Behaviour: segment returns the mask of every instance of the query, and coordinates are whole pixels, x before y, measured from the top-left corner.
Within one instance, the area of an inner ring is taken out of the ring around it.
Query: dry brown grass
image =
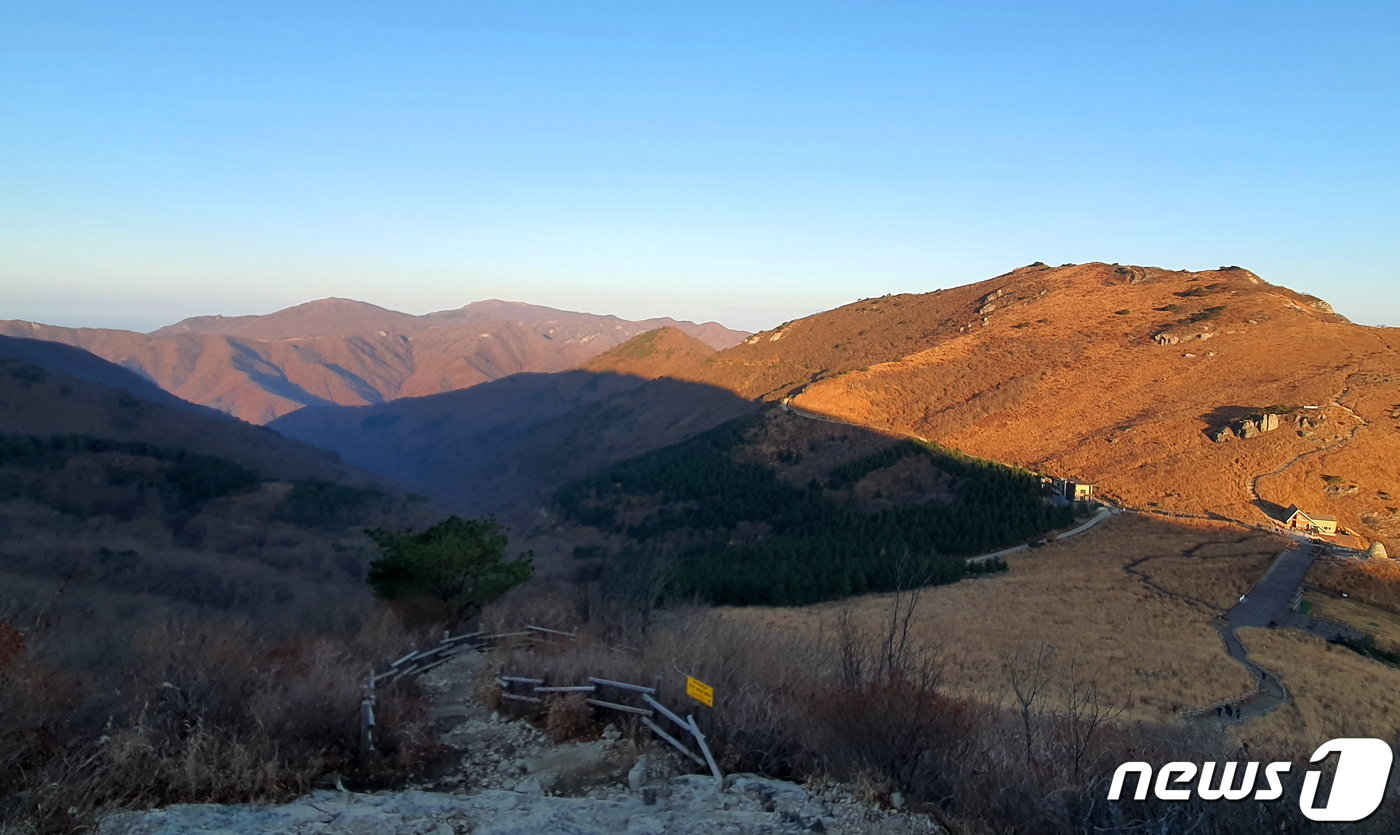
[[[1201,601],[1220,611],[1226,611],[1259,580],[1278,553],[1286,548],[1286,541],[1280,537],[1258,533],[1249,533],[1220,542],[1209,542],[1192,549],[1187,556],[1175,556],[1152,559],[1138,565],[1136,569],[1154,582],[1170,591]]]
[[[550,700],[546,713],[544,725],[547,733],[555,742],[564,742],[584,738],[594,726],[593,709],[585,702],[586,696],[580,693],[572,693]]]
[[[919,635],[937,627],[953,633],[938,645],[924,640],[899,667],[880,667],[880,638],[888,626],[890,595],[857,600],[850,631],[830,605],[800,610],[672,610],[660,614],[649,631],[632,634],[633,649],[608,646],[585,621],[576,645],[494,654],[481,666],[483,683],[501,672],[543,678],[548,685],[580,684],[590,675],[657,686],[662,703],[697,716],[725,770],[755,771],[784,778],[845,781],[874,802],[887,802],[893,790],[936,814],[947,829],[967,833],[1130,831],[1195,831],[1214,834],[1299,830],[1297,803],[1103,805],[1101,801],[1114,768],[1125,759],[1202,761],[1232,758],[1239,746],[1208,727],[1163,716],[1156,702],[1141,699],[1135,716],[1116,713],[1110,681],[1096,694],[1091,680],[1105,643],[1144,642],[1176,669],[1186,670],[1209,652],[1225,658],[1213,631],[1207,641],[1190,625],[1206,616],[1188,603],[1164,610],[1137,593],[1122,569],[1123,549],[1146,542],[1152,549],[1185,553],[1216,538],[1219,549],[1241,549],[1230,531],[1183,528],[1140,518],[1113,522],[1097,543],[1064,543],[1014,565],[1010,576],[925,590],[924,612],[938,612],[955,599],[959,610],[917,620]],[[1064,599],[1073,606],[1097,599],[1159,617],[1161,628],[1127,619],[1108,624],[1126,636],[1113,639],[1096,618],[1084,635],[1053,625],[1056,594],[1077,573]],[[1037,677],[1032,655],[1004,656],[1011,635],[1022,649],[1040,650],[1046,636],[1060,642],[1048,655],[1043,696],[1022,712],[1014,699],[996,699],[1008,678],[1007,661],[1023,685]],[[683,694],[686,672],[715,687],[715,708],[701,708]],[[557,708],[521,708],[546,725],[554,712],[573,713],[560,695]],[[1005,629],[987,632],[988,619],[1007,611]],[[1285,752],[1255,746],[1253,758],[1273,759]],[[1264,734],[1258,740],[1274,745],[1291,742],[1284,734]],[[1176,679],[1161,679],[1149,686],[1182,690]],[[1393,815],[1368,831],[1393,831]],[[852,645],[862,670],[851,676]],[[955,639],[969,644],[967,653],[949,648]],[[616,716],[598,710],[599,721],[617,721]],[[973,623],[967,612],[976,610],[984,619]],[[970,674],[987,685],[978,693]]]
[[[1308,593],[1303,600],[1312,605],[1309,615],[1343,624],[1373,637],[1379,649],[1400,653],[1400,615],[1395,612],[1352,599],[1341,599],[1318,593]]]
[[[1344,593],[1354,599],[1394,612],[1400,612],[1400,560],[1347,560],[1343,561],[1320,561],[1315,564],[1307,578],[1309,583],[1337,593]]]
[[[1290,701],[1276,712],[1242,726],[1235,734],[1256,749],[1281,751],[1307,756],[1321,743],[1336,737],[1373,737],[1392,739],[1400,732],[1400,706],[1393,695],[1400,689],[1400,669],[1393,668],[1311,635],[1293,630],[1250,629],[1240,629],[1238,634],[1257,663],[1279,675],[1290,695]]]
[[[1005,658],[1012,653],[1030,653],[1048,642],[1063,659],[1077,654],[1081,665],[1096,672],[1105,696],[1139,718],[1163,718],[1179,710],[1250,692],[1251,682],[1245,671],[1226,656],[1211,622],[1213,611],[1156,593],[1122,569],[1124,564],[1143,556],[1183,559],[1196,548],[1206,553],[1236,552],[1242,567],[1234,572],[1243,578],[1245,564],[1274,549],[1265,536],[1242,543],[1238,530],[1220,527],[1190,527],[1131,515],[1111,520],[1092,533],[1010,558],[1008,574],[925,590],[913,632],[921,645],[941,648],[945,659],[945,685],[958,694],[994,700],[1006,689]],[[719,616],[769,633],[832,634],[844,602],[797,609],[725,609]],[[857,622],[873,633],[889,608],[889,595],[870,595],[851,602]]]

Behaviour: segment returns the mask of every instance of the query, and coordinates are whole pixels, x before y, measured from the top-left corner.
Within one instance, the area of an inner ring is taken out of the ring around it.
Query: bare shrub
[[[101,810],[190,802],[239,802],[276,800],[307,791],[318,776],[337,769],[353,783],[375,784],[389,774],[418,767],[436,743],[427,729],[426,700],[414,681],[397,684],[379,694],[378,745],[384,756],[367,769],[357,762],[360,685],[371,664],[382,662],[383,655],[365,655],[365,647],[392,646],[390,622],[377,622],[356,639],[307,638],[277,642],[259,637],[244,623],[166,623],[143,628],[133,637],[129,664],[83,680],[55,671],[30,652],[0,670],[0,827],[0,832],[71,832],[90,825]],[[400,631],[398,650],[408,637]]]
[[[952,831],[1044,833],[1309,831],[1294,802],[1243,804],[1104,802],[1114,768],[1123,761],[1238,760],[1232,743],[1214,731],[1167,720],[1134,720],[1099,682],[1093,665],[1078,653],[1047,646],[1002,656],[1000,704],[991,692],[973,696],[963,682],[951,681],[937,648],[906,634],[903,624],[917,620],[907,594],[870,612],[856,607],[825,607],[837,625],[803,631],[767,628],[761,620],[733,618],[730,611],[677,608],[656,611],[649,631],[627,647],[604,641],[592,623],[579,623],[577,642],[490,653],[477,686],[495,691],[494,678],[501,673],[544,679],[549,686],[583,684],[590,675],[656,687],[660,701],[684,716],[695,715],[724,771],[753,771],[784,779],[839,779],[855,787],[867,801],[887,802],[896,790]],[[558,738],[577,734],[585,713],[563,697],[551,697],[542,709],[525,708]],[[713,710],[688,698],[683,687],[688,674],[715,687]],[[1254,751],[1249,759],[1289,758],[1286,753]],[[1394,819],[1378,820],[1370,831],[1392,831]]]
[[[819,755],[820,765],[838,779],[851,780],[860,775],[878,775],[897,790],[928,796],[943,796],[954,790],[949,765],[960,761],[966,743],[971,740],[980,711],[976,705],[941,695],[929,682],[896,677],[855,690],[844,689],[822,693],[811,702],[809,731],[804,736],[804,744]]]
[[[595,726],[592,707],[585,702],[586,697],[580,693],[552,697],[546,706],[545,730],[555,742],[565,742],[584,738]]]

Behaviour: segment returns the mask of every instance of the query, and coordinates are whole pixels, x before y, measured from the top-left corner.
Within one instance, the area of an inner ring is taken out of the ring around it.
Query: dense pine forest
[[[973,572],[1004,568],[1000,563],[968,567],[962,558],[1023,541],[1072,522],[1072,510],[1045,504],[1035,475],[934,445],[892,440],[880,451],[829,469],[823,477],[798,486],[780,478],[774,469],[736,454],[763,431],[765,416],[756,415],[732,421],[680,444],[626,461],[598,476],[576,482],[557,491],[554,500],[568,519],[628,538],[633,544],[614,558],[633,565],[637,559],[668,560],[672,566],[670,593],[726,604],[798,605],[909,585],[953,582]],[[942,473],[949,488],[931,499],[870,511],[859,508],[840,493],[875,472],[917,456]],[[594,550],[579,554],[597,560]]]

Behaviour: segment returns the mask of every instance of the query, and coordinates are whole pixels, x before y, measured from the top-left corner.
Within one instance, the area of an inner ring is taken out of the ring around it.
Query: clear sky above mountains
[[[1176,3],[500,2],[45,2],[0,5],[0,317],[148,329],[194,313],[256,313],[335,294],[417,313],[493,296],[633,317],[669,315],[755,329],[861,297],[969,283],[1026,263],[1101,260],[1192,269],[1239,263],[1276,282],[1322,296],[1360,323],[1400,325],[1400,151],[1400,53],[1393,47],[1400,16],[1394,3]]]

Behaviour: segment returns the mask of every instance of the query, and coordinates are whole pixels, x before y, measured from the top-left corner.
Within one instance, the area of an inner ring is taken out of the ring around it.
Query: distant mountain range
[[[148,334],[122,330],[69,328],[18,320],[0,321],[0,335],[52,341],[78,347],[137,372],[179,397],[261,424],[306,406],[363,405],[458,390],[522,372],[554,372],[573,368],[638,335],[658,328],[673,327],[714,349],[734,346],[749,334],[712,323],[679,322],[668,318],[638,321],[496,300],[476,302],[457,309],[416,316],[357,301],[333,298],[310,302],[265,315],[192,317]]]
[[[324,300],[262,317],[192,319],[150,334],[61,329],[21,322],[0,324],[0,331],[67,342],[117,360],[186,399],[265,423],[288,436],[335,450],[352,465],[404,480],[468,509],[541,507],[551,489],[609,464],[686,438],[770,402],[870,429],[931,439],[980,457],[1098,483],[1101,494],[1130,507],[1179,516],[1222,516],[1261,524],[1291,505],[1340,519],[1341,527],[1400,551],[1400,512],[1394,478],[1400,462],[1400,330],[1353,325],[1319,298],[1272,284],[1238,266],[1196,272],[1091,262],[1053,267],[1036,263],[984,281],[945,290],[865,299],[752,335],[690,323],[637,322],[493,301],[417,317],[345,300]]]
[[[1057,267],[1035,264],[981,282],[939,291],[865,299],[752,335],[736,346],[713,353],[676,330],[647,334],[587,362],[582,368],[598,377],[586,411],[552,411],[549,425],[508,424],[516,454],[494,449],[493,412],[516,414],[526,383],[478,391],[479,397],[440,396],[388,403],[365,410],[312,410],[278,421],[276,428],[302,440],[329,445],[357,465],[380,471],[394,457],[393,475],[462,494],[479,492],[506,470],[533,459],[537,486],[647,446],[616,427],[644,428],[666,413],[666,396],[641,378],[655,378],[704,402],[684,428],[696,432],[744,403],[785,400],[796,409],[875,429],[933,439],[978,456],[1098,483],[1101,493],[1129,506],[1177,515],[1220,515],[1261,524],[1291,504],[1340,519],[1343,527],[1400,550],[1400,521],[1394,475],[1400,468],[1400,330],[1351,324],[1319,298],[1275,285],[1240,267],[1194,272],[1091,262]],[[548,375],[529,382],[530,396],[554,403],[551,386],[586,393],[579,380]],[[1280,428],[1241,439],[1232,429],[1274,406]],[[445,450],[464,450],[462,462],[496,458],[494,476],[472,466],[455,471]],[[627,403],[601,394],[613,385],[627,389]],[[568,453],[569,466],[548,467]]]

